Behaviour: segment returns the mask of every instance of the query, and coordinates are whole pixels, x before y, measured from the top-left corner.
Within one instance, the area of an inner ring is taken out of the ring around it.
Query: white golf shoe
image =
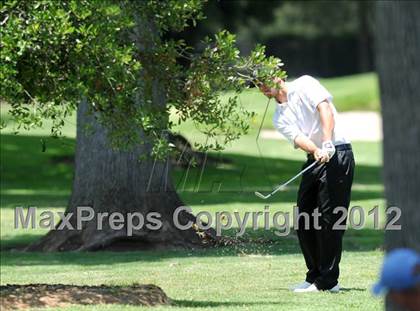
[[[314,292],[318,292],[322,291],[318,289],[315,285],[316,284],[311,284],[309,287],[305,288],[297,288],[293,290],[293,291],[297,293]],[[334,293],[338,293],[340,290],[339,283],[332,288],[328,290],[329,292]]]
[[[292,291],[296,293],[313,292],[317,292],[321,291],[314,285],[316,284],[309,284],[311,285],[305,288],[297,288]]]
[[[305,282],[296,285],[290,288],[290,290],[295,291],[293,290],[300,289],[305,289],[312,285],[313,284],[306,281],[303,281]]]
[[[338,283],[337,285],[336,285],[332,288],[327,291],[334,293],[338,293],[340,291],[340,287]]]

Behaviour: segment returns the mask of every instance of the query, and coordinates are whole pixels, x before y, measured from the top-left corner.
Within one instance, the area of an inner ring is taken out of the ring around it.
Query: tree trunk
[[[358,72],[366,72],[371,70],[370,53],[370,38],[370,27],[369,23],[370,13],[372,3],[369,1],[359,1],[357,3],[358,25],[359,23],[358,36],[358,54],[359,62],[358,60],[359,65]]]
[[[126,227],[119,230],[113,230],[105,217],[102,230],[97,230],[97,217],[86,223],[81,230],[52,230],[39,241],[29,247],[28,250],[45,251],[114,249],[136,249],[170,247],[189,247],[203,245],[203,240],[194,229],[180,230],[176,228],[172,219],[174,210],[183,204],[174,189],[169,176],[169,163],[161,162],[151,159],[140,161],[139,157],[150,152],[151,146],[145,145],[137,146],[129,152],[113,150],[109,148],[106,131],[95,119],[92,114],[87,114],[87,104],[83,101],[78,110],[76,155],[75,160],[75,173],[72,192],[66,212],[76,214],[76,207],[91,206],[96,214],[106,212],[110,213],[119,212],[125,216],[129,213],[139,212],[145,216],[151,212],[158,212],[161,216],[162,226],[161,230],[149,230],[144,227],[138,230],[134,230],[131,237],[127,235]],[[195,221],[194,216],[185,212],[180,215],[181,223],[185,224],[189,220]],[[95,127],[93,133],[86,132],[86,125]],[[76,228],[76,218],[72,215],[71,222],[72,226]]]
[[[376,3],[376,59],[379,76],[382,108],[384,137],[383,143],[385,191],[388,206],[398,206],[402,212],[400,220],[401,230],[385,231],[385,241],[387,251],[397,247],[407,247],[420,251],[420,214],[419,210],[420,194],[419,188],[420,182],[420,59],[420,4],[415,1],[389,1]],[[399,310],[396,306],[387,303],[387,310]],[[388,215],[388,219],[395,215]]]
[[[215,237],[211,229],[204,232],[198,232],[196,227],[186,230],[181,230],[176,227],[173,220],[173,213],[176,208],[184,205],[177,194],[169,176],[170,165],[169,161],[140,160],[140,156],[149,155],[152,148],[147,142],[146,137],[139,132],[146,143],[134,147],[129,151],[118,151],[110,148],[106,130],[96,119],[92,113],[88,113],[88,105],[86,101],[82,101],[78,108],[77,117],[77,139],[75,161],[75,170],[72,193],[66,212],[76,214],[76,208],[82,206],[92,207],[95,213],[95,219],[85,224],[81,230],[52,230],[39,241],[29,246],[27,250],[48,251],[114,249],[135,249],[171,247],[191,247],[204,245],[208,240],[209,236]],[[162,225],[159,230],[151,230],[144,227],[133,231],[132,236],[128,235],[126,226],[119,230],[112,229],[109,224],[108,218],[104,218],[102,230],[98,230],[97,215],[105,212],[110,213],[119,212],[125,216],[129,213],[140,213],[146,218],[147,213],[156,212],[160,214]],[[140,15],[136,15],[137,25],[131,37],[140,52],[146,51],[153,48],[155,32],[150,22],[143,19]],[[157,82],[153,84],[153,104],[159,106],[165,105],[164,92]],[[186,224],[188,220],[195,222],[195,218],[191,213],[183,212],[179,217],[181,224]],[[76,217],[72,215],[71,222],[72,226],[76,229]],[[136,104],[141,104],[143,94],[138,94]]]

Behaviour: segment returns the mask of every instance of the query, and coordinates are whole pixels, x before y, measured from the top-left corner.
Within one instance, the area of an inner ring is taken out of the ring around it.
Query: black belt
[[[341,144],[336,146],[335,147],[336,151],[339,151],[352,150],[352,148],[351,144]]]
[[[352,148],[351,144],[339,144],[341,145],[336,145],[335,147],[336,151],[341,151],[352,150]],[[310,160],[314,160],[314,158],[313,154],[307,154],[307,158]]]

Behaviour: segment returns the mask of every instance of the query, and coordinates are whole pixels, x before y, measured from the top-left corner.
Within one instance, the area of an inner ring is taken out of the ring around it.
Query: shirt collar
[[[283,108],[286,107],[288,102],[280,102],[276,100],[278,99],[275,99],[276,102],[278,106]]]

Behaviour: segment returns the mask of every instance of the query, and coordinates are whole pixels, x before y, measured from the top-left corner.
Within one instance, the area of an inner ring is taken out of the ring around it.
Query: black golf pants
[[[347,217],[347,212],[350,202],[352,184],[355,164],[351,144],[336,145],[336,152],[328,163],[320,164],[303,175],[299,189],[297,202],[299,214],[303,212],[307,213],[311,217],[299,217],[296,228],[300,246],[308,269],[306,281],[315,284],[319,290],[326,290],[332,288],[338,283],[339,271],[339,264],[341,259],[342,245],[342,240],[344,233],[344,229],[333,229],[333,225],[345,225]],[[337,207],[345,207],[345,218],[341,223],[336,222],[343,216],[343,211],[337,212]],[[317,207],[320,214],[318,223],[314,222],[313,213]],[[308,161],[304,164],[303,169],[315,161],[312,156],[308,156]]]

